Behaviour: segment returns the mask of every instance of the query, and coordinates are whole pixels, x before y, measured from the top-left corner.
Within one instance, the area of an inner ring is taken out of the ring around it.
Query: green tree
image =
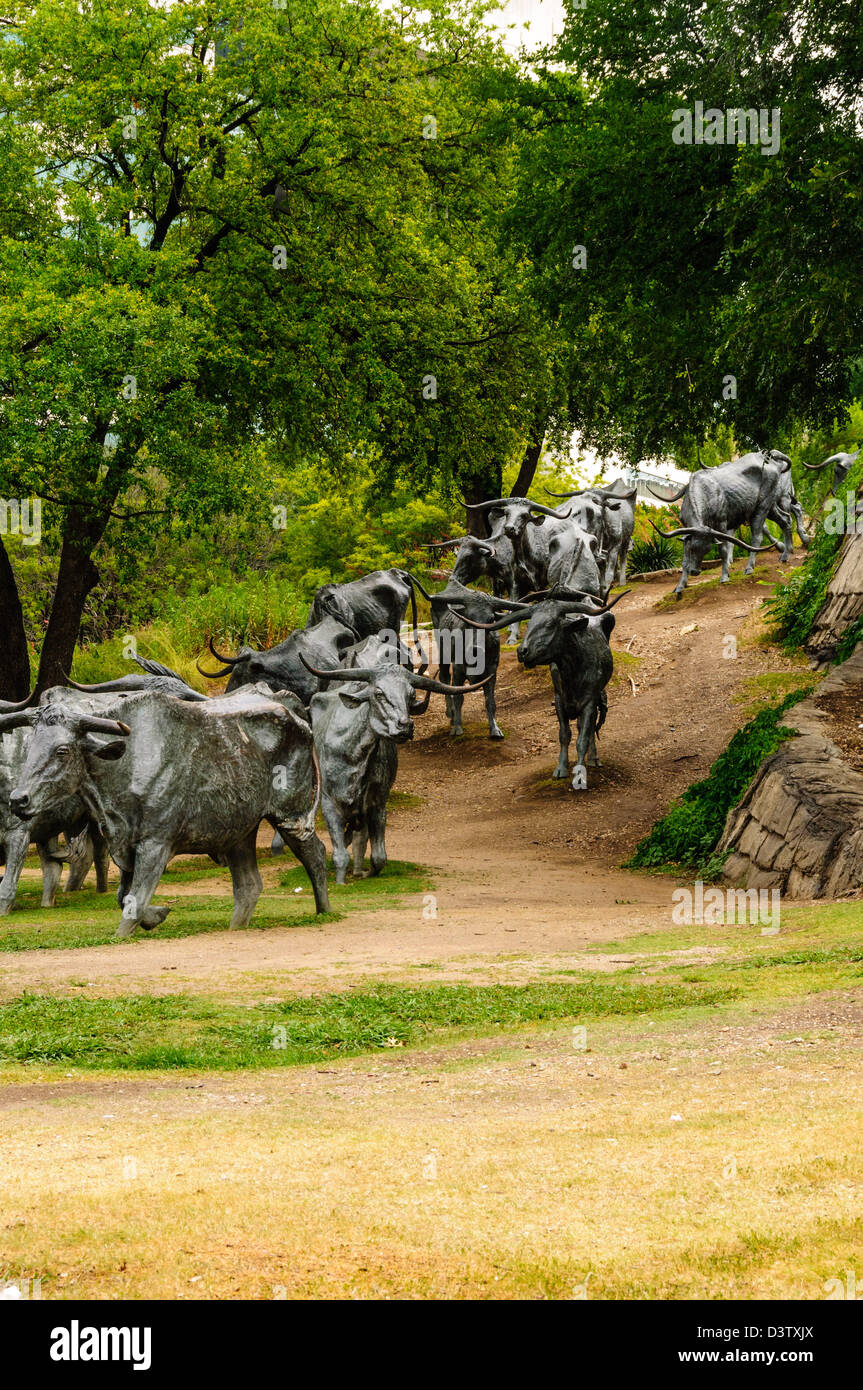
[[[218,512],[265,507],[270,481],[260,443],[266,438],[283,469],[317,454],[348,468],[357,445],[377,443],[382,487],[396,474],[424,481],[493,473],[526,435],[534,404],[533,316],[521,254],[492,240],[498,205],[511,185],[513,161],[494,125],[500,105],[496,73],[507,65],[473,8],[434,3],[422,15],[343,0],[220,0],[182,0],[166,8],[140,0],[18,0],[8,9],[0,55],[0,493],[44,499],[46,531],[60,546],[58,580],[39,662],[39,688],[61,681],[70,664],[84,603],[98,576],[94,556],[105,539],[133,554],[151,527],[200,527]],[[12,568],[0,555],[0,619],[13,659],[2,680],[2,695],[23,694],[26,647]]]
[[[526,150],[514,224],[535,264],[546,310],[574,344],[572,394],[578,424],[587,441],[603,449],[618,448],[631,459],[673,448],[692,454],[695,443],[730,427],[741,444],[766,444],[801,423],[823,427],[844,411],[860,385],[863,285],[856,266],[861,239],[860,22],[855,10],[838,0],[739,0],[696,8],[682,0],[658,7],[641,0],[593,0],[583,9],[570,4],[564,33],[536,87],[536,138]],[[765,155],[760,144],[673,143],[674,113],[697,103],[708,109],[779,112],[779,147]],[[586,268],[572,267],[573,245],[585,245]]]

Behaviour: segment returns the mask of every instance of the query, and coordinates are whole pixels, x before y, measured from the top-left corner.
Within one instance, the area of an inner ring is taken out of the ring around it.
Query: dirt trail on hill
[[[753,579],[742,580],[739,560],[731,584],[719,587],[713,572],[692,584],[681,604],[662,604],[675,582],[668,577],[636,584],[616,608],[612,648],[629,654],[619,660],[599,749],[603,767],[589,770],[589,790],[579,793],[550,778],[559,752],[548,670],[523,671],[511,651],[504,653],[498,680],[498,720],[507,735],[504,742],[489,742],[481,696],[466,701],[464,738],[450,739],[440,696],[419,721],[414,742],[401,750],[397,791],[420,799],[393,812],[388,829],[388,856],[426,865],[436,885],[434,905],[414,895],[398,908],[353,913],[344,921],[309,927],[219,933],[159,941],[158,932],[137,942],[67,951],[26,951],[3,958],[4,993],[61,986],[71,980],[117,990],[229,989],[256,980],[280,987],[317,988],[371,975],[403,977],[432,964],[438,976],[473,978],[493,964],[518,977],[518,955],[547,956],[550,970],[568,967],[583,948],[670,923],[672,880],[622,870],[619,866],[676,795],[704,774],[750,712],[736,697],[749,677],[800,666],[750,641],[761,625],[760,605],[779,575],[772,556]],[[264,867],[265,891],[273,889],[284,860]],[[729,637],[737,638],[737,657],[728,658]]]

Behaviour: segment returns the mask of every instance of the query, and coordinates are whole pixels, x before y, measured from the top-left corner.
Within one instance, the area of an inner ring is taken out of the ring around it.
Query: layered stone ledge
[[[824,666],[834,659],[837,647],[847,629],[863,615],[863,533],[851,532],[843,540],[835,568],[828,585],[824,602],[815,620],[806,650],[813,657],[815,666]]]
[[[730,811],[718,849],[733,850],[724,868],[725,880],[751,888],[777,888],[788,898],[840,897],[859,894],[863,888],[863,776],[847,763],[841,750],[828,736],[829,718],[810,697],[787,712],[782,723],[798,732],[764,762],[740,803]],[[818,688],[818,696],[839,691],[863,680],[863,642],[848,660],[831,672]]]

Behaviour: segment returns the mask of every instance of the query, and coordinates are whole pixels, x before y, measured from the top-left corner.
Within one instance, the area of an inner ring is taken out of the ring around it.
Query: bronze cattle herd
[[[255,846],[262,821],[275,830],[274,853],[287,844],[308,873],[318,913],[328,910],[325,851],[315,829],[320,808],[330,837],[337,883],[363,873],[367,847],[372,875],[384,868],[387,800],[397,772],[397,746],[413,736],[415,718],[428,710],[431,693],[443,693],[453,736],[461,735],[464,696],[482,692],[491,740],[505,737],[496,719],[495,684],[503,628],[518,643],[517,659],[526,667],[549,666],[554,692],[561,753],[553,775],[584,791],[606,711],[613,661],[609,640],[615,622],[611,588],[625,582],[637,493],[615,485],[559,494],[556,509],[524,498],[500,498],[479,504],[487,532],[436,543],[431,550],[457,549],[455,564],[444,588],[434,595],[405,570],[391,569],[318,589],[304,627],[267,652],[244,647],[221,661],[208,678],[229,677],[225,693],[207,698],[169,669],[136,656],[139,671],[99,685],[56,687],[18,703],[0,702],[0,844],[6,869],[0,887],[0,915],[12,909],[26,851],[35,843],[43,869],[43,906],[53,906],[64,862],[70,865],[65,891],[79,887],[95,861],[98,891],[107,891],[107,857],[120,868],[118,937],[157,927],[169,909],[151,905],[166,865],[177,854],[205,854],[231,871],[234,900],[232,927],[246,926],[262,889]],[[727,581],[735,543],[754,554],[775,545],[789,556],[795,523],[803,545],[808,543],[786,455],[770,449],[695,473],[679,495],[682,526],[663,535],[683,536],[684,553],[678,598],[713,543],[722,555],[722,582]],[[417,591],[431,602],[431,633],[418,629]],[[760,545],[767,520],[779,524],[784,541]],[[570,770],[571,720],[577,723],[577,758]],[[827,459],[844,478],[852,455]],[[751,529],[752,542],[741,542],[734,533],[743,525]],[[426,674],[436,658],[438,677]]]

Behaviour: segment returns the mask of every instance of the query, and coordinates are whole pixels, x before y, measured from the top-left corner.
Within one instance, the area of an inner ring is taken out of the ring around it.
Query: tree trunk
[[[538,421],[534,432],[525,449],[519,472],[512,489],[511,496],[516,497],[527,497],[529,490],[533,483],[536,471],[540,458],[545,436],[545,420]]]
[[[85,601],[100,577],[90,555],[105,527],[86,523],[82,516],[71,513],[62,548],[56,589],[49,622],[41,652],[37,685],[39,693],[55,685],[64,685],[71,667]]]
[[[6,549],[0,539],[0,632],[2,636],[2,660],[0,664],[0,699],[18,701],[24,699],[30,692],[30,664],[22,610],[15,577]]]
[[[483,473],[472,473],[464,478],[462,495],[468,503],[477,503],[501,497],[502,471],[500,464],[492,463]],[[466,529],[468,534],[484,539],[488,534],[485,512],[467,511]]]

